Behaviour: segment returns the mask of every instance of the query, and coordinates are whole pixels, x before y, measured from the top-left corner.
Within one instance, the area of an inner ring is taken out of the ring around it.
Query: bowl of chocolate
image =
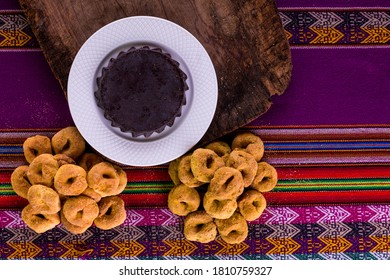
[[[70,111],[75,124],[86,141],[100,154],[118,163],[136,166],[150,166],[163,164],[181,156],[194,147],[206,132],[214,116],[218,95],[218,87],[217,78],[213,64],[207,52],[197,39],[183,27],[164,19],[146,16],[135,16],[121,19],[108,24],[97,31],[85,42],[76,55],[69,74],[67,95]]]
[[[111,125],[118,128],[123,132],[128,132],[134,137],[142,136],[149,137],[154,133],[161,133],[167,126],[171,128],[174,124],[176,119],[182,115],[182,108],[186,103],[186,92],[189,88],[186,81],[188,76],[180,69],[180,63],[173,59],[169,53],[164,52],[159,48],[152,48],[148,46],[138,47],[133,46],[127,51],[123,51],[115,58],[111,58],[108,65],[102,69],[102,75],[97,78],[97,90],[95,93],[97,104],[103,111],[105,118],[111,121]]]

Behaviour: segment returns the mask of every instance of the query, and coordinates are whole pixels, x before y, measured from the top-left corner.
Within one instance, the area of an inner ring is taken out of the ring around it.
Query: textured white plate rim
[[[96,31],[83,45],[78,52],[72,64],[68,81],[68,102],[71,114],[75,124],[86,141],[95,149],[105,157],[122,164],[137,166],[152,166],[166,163],[184,154],[196,144],[203,136],[207,130],[214,116],[218,95],[217,77],[211,60],[205,49],[193,35],[179,25],[164,19],[147,16],[135,16],[121,19],[113,22]],[[174,51],[182,58],[189,70],[191,75],[193,90],[192,102],[184,119],[173,132],[161,138],[149,142],[131,141],[115,133],[101,121],[101,110],[97,107],[93,93],[95,80],[94,75],[100,64],[109,53],[118,46],[131,44],[133,42],[148,42],[165,46]]]

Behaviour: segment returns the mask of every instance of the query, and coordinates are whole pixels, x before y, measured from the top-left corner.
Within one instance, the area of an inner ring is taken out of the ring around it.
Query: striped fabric
[[[105,232],[93,227],[81,235],[72,235],[61,226],[43,234],[37,234],[27,227],[20,218],[20,211],[27,201],[15,195],[10,184],[10,176],[15,167],[24,164],[22,144],[27,137],[38,134],[51,136],[60,129],[73,124],[65,99],[57,82],[53,77],[23,13],[16,0],[0,1],[0,90],[0,164],[0,259],[272,259],[390,259],[390,113],[390,66],[390,7],[386,0],[355,0],[347,6],[340,1],[296,0],[277,0],[278,9],[291,49],[293,64],[292,82],[284,95],[274,97],[272,107],[267,113],[239,130],[257,133],[265,143],[265,160],[277,168],[279,179],[276,189],[266,195],[268,206],[264,214],[257,220],[250,223],[250,234],[242,244],[230,245],[219,239],[206,245],[184,239],[182,219],[170,213],[166,205],[167,195],[172,185],[165,165],[149,167],[122,166],[127,173],[128,184],[121,196],[126,202],[128,217],[123,226]]]

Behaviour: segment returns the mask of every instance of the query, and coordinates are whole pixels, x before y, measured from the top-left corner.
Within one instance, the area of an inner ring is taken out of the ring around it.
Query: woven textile
[[[128,215],[124,225],[108,231],[102,231],[93,226],[82,235],[72,235],[60,225],[44,234],[37,234],[27,227],[20,217],[21,208],[28,203],[13,192],[9,179],[14,168],[25,163],[21,144],[27,137],[37,134],[51,136],[60,129],[73,123],[64,95],[51,72],[28,23],[16,0],[5,0],[0,2],[0,120],[0,259],[268,259],[390,259],[390,113],[390,6],[387,0],[355,0],[347,6],[340,1],[298,0],[278,0],[277,4],[282,22],[291,47],[293,69],[292,82],[283,96],[274,96],[272,107],[268,112],[239,130],[256,132],[265,142],[265,160],[277,168],[279,181],[275,189],[266,195],[268,207],[259,219],[249,224],[250,230],[248,238],[242,244],[228,245],[220,239],[206,244],[187,241],[183,235],[183,220],[169,212],[166,206],[167,195],[172,185],[165,165],[143,168],[123,166],[128,178],[128,184],[122,196],[126,203]]]

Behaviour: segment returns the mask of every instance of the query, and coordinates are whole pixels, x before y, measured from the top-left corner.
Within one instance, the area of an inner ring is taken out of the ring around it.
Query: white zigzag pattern
[[[362,15],[369,20],[363,24],[362,27],[365,27],[371,29],[376,29],[386,27],[389,23],[390,25],[390,17],[387,13],[383,12],[372,12],[366,13],[368,12],[362,12]]]
[[[18,29],[21,30],[27,26],[28,26],[28,23],[25,17],[21,15],[16,15],[18,14],[14,15],[0,15],[0,19],[5,22],[4,23],[4,24],[0,26],[0,30],[14,30]]]
[[[310,15],[317,19],[310,27],[325,28],[333,28],[337,26],[339,24],[343,22],[343,19],[333,12],[309,12]]]

